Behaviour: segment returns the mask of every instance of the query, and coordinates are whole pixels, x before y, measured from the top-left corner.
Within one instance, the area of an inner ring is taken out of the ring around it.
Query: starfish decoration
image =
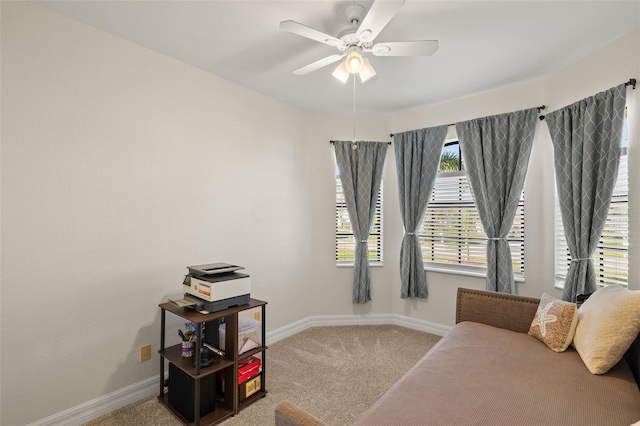
[[[536,315],[532,323],[532,327],[538,325],[540,328],[541,335],[546,338],[546,327],[547,323],[557,322],[557,317],[554,315],[549,315],[548,312],[552,306],[554,302],[550,302],[543,307],[539,306],[537,310]]]

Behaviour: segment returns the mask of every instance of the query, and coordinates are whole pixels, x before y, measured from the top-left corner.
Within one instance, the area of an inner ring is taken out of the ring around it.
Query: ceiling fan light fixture
[[[376,76],[377,74],[375,70],[368,59],[368,58],[364,57],[362,67],[358,74],[359,77],[362,83],[364,83],[368,81],[372,78]]]
[[[346,66],[346,62],[344,61],[343,60],[333,72],[332,75],[341,82],[346,84],[347,81],[350,75],[350,73],[348,70]]]
[[[405,0],[388,1],[384,0],[371,0],[372,3],[368,11],[362,6],[358,4],[353,4],[345,8],[345,14],[349,27],[336,36],[327,34],[291,20],[280,22],[280,29],[336,48],[340,53],[316,61],[293,71],[294,75],[304,75],[346,58],[344,62],[334,70],[333,75],[345,84],[351,74],[358,74],[362,82],[378,77],[375,71],[363,56],[363,52],[367,54],[371,53],[375,56],[400,56],[404,57],[415,56],[432,56],[438,49],[438,40],[430,40],[386,42],[374,44],[375,39],[400,10]],[[361,73],[364,66],[365,70]]]
[[[359,72],[363,65],[363,59],[361,55],[358,51],[352,51],[347,57],[345,62],[347,71],[354,74]]]

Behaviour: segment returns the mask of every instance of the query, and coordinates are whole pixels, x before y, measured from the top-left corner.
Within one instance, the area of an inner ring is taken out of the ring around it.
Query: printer
[[[194,303],[191,307],[199,311],[203,310],[214,312],[240,305],[248,304],[250,300],[251,283],[249,274],[237,272],[245,267],[223,263],[210,264],[191,266],[187,267],[189,272],[185,277],[183,284],[186,299]]]

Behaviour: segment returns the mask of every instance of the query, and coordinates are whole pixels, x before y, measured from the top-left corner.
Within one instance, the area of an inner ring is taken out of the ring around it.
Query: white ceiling
[[[378,74],[377,81],[356,87],[357,113],[392,112],[440,102],[543,77],[596,50],[640,25],[640,1],[407,1],[391,22],[376,38],[376,42],[439,39],[439,50],[431,57],[369,57]],[[237,1],[44,1],[39,4],[124,38],[309,111],[344,113],[353,111],[352,82],[344,85],[330,75],[336,65],[331,65],[305,76],[295,76],[290,71],[337,52],[334,48],[279,30],[279,23],[284,20],[293,20],[331,35],[336,35],[348,27],[343,10],[354,1]],[[356,1],[368,10],[373,1]]]

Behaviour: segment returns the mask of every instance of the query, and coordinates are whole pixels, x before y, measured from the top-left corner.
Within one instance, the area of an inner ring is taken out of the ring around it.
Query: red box
[[[239,362],[238,367],[238,384],[241,384],[245,382],[249,379],[262,371],[260,359],[253,356]]]
[[[261,360],[262,359],[252,356],[238,362],[238,384],[241,384],[245,382],[249,379],[258,374],[262,371]],[[225,381],[225,372],[224,370],[217,373],[221,380]]]

